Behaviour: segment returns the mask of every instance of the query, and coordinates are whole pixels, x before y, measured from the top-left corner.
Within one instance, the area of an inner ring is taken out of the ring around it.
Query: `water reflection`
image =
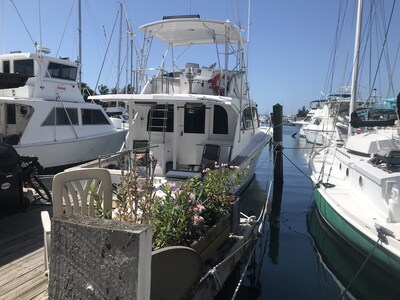
[[[327,225],[318,212],[314,204],[307,214],[307,229],[313,239],[318,261],[333,277],[342,291],[342,295],[346,294],[342,299],[352,298],[359,299],[400,299],[400,287],[396,278],[392,275],[379,267],[371,261],[366,262],[364,266],[365,256],[361,255],[356,249],[352,247]],[[356,275],[362,267],[360,274]]]

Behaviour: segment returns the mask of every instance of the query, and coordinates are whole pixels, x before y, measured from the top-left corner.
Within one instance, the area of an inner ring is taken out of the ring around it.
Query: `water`
[[[304,139],[290,136],[298,129],[288,125],[284,129],[283,146],[284,182],[280,220],[277,227],[267,226],[263,237],[258,240],[253,261],[237,294],[235,299],[375,299],[400,299],[400,286],[395,278],[370,262],[364,263],[366,259],[328,228],[323,221],[319,219],[312,198],[312,188],[307,165],[307,157],[311,151],[312,145],[306,143]],[[267,193],[266,189],[272,177],[273,171],[272,152],[267,146],[260,157],[255,180],[241,198],[241,211],[250,215],[258,215]],[[240,266],[233,274],[218,299],[231,299],[246,260]]]

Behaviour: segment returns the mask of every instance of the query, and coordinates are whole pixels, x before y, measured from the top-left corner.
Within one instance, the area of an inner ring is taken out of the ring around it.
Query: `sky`
[[[246,0],[229,0],[125,0],[126,11],[136,38],[135,44],[139,50],[143,39],[138,29],[140,25],[159,20],[168,15],[198,14],[209,19],[229,20],[233,23],[240,23],[244,31],[244,35],[250,42],[248,47],[249,63],[248,67],[251,97],[259,104],[259,113],[270,113],[274,104],[281,103],[285,115],[296,114],[303,106],[308,108],[310,101],[321,98],[325,94],[336,92],[341,86],[350,84],[351,68],[353,57],[354,24],[356,0],[251,0],[250,11]],[[52,50],[50,55],[68,57],[74,61],[78,56],[78,0],[0,0],[0,50],[4,53],[16,50],[24,52],[35,52],[34,41]],[[119,20],[117,16],[120,1],[115,0],[82,0],[82,81],[94,89],[96,83],[114,87],[117,81],[118,43]],[[164,50],[156,44],[151,54],[156,56],[150,60],[149,66],[158,67]],[[388,82],[379,76],[379,93],[383,96],[394,96],[388,93]],[[370,76],[364,76],[359,90],[365,94],[369,94]],[[395,71],[392,75],[393,90],[398,92],[399,86]],[[207,65],[208,56],[204,54],[198,58],[204,61],[201,65]],[[394,53],[398,48],[397,43],[391,43],[390,48]],[[385,0],[387,9],[391,8],[392,0]],[[399,20],[394,20],[392,26],[399,28]],[[336,34],[339,25],[341,29],[340,39]],[[343,23],[339,21],[346,11]],[[371,0],[366,0],[366,7]],[[379,57],[379,50],[375,56]]]

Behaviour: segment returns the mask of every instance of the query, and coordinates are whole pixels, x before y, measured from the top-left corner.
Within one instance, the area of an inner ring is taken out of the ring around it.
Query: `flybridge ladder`
[[[165,144],[165,137],[167,125],[168,113],[168,104],[165,104],[161,105],[155,105],[151,108],[150,112],[149,121],[149,143],[151,140],[151,134],[154,128],[155,129],[161,129],[163,137],[163,144]]]

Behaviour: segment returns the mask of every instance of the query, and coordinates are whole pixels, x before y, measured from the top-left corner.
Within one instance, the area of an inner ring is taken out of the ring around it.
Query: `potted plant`
[[[138,176],[135,163],[132,171],[123,175],[121,182],[117,189],[118,203],[112,213],[113,219],[152,225],[153,231],[153,249],[174,245],[191,246],[197,251],[204,252],[208,245],[218,238],[219,243],[213,246],[217,247],[229,236],[230,228],[229,216],[234,202],[238,198],[233,195],[233,191],[240,183],[245,173],[236,166],[220,165],[215,165],[213,169],[208,168],[204,170],[201,178],[195,177],[176,183],[167,183],[160,185],[155,185],[153,172],[149,178],[143,179]],[[210,253],[202,255],[204,261]]]

